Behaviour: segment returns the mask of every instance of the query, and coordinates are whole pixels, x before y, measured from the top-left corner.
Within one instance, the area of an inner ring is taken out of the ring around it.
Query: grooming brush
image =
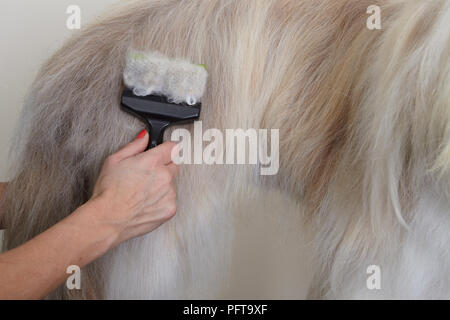
[[[205,89],[207,77],[206,67],[202,65],[197,65],[181,59],[171,59],[157,52],[149,52],[133,51],[128,53],[124,74],[124,82],[126,87],[122,94],[121,105],[123,110],[142,119],[149,129],[150,139],[148,149],[155,147],[163,142],[164,131],[172,124],[183,124],[192,122],[199,119],[201,108],[201,98]]]

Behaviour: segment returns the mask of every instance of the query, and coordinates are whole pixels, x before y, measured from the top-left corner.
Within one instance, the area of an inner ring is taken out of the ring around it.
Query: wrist
[[[87,255],[89,262],[101,256],[111,249],[118,245],[119,233],[116,227],[104,221],[109,209],[107,203],[101,198],[96,197],[90,200],[79,208],[69,217],[67,222],[78,228],[81,232],[82,236],[86,241]]]

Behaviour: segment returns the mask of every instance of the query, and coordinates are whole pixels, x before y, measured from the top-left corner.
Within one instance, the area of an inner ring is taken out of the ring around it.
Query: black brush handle
[[[164,131],[169,125],[176,124],[190,123],[199,119],[201,108],[201,103],[191,106],[184,103],[177,104],[169,101],[166,97],[163,96],[151,95],[143,97],[134,95],[132,91],[128,89],[125,89],[122,94],[121,101],[121,106],[123,110],[145,121],[149,129],[150,139],[147,150],[157,146],[163,142]]]
[[[149,143],[147,150],[148,150],[157,146],[163,143],[163,139],[164,133],[167,128],[170,124],[170,122],[162,120],[157,119],[153,119],[147,118],[147,122],[149,129],[150,138]]]

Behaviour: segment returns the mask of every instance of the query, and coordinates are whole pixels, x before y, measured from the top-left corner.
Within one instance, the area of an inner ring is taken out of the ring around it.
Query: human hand
[[[122,242],[134,237],[150,232],[175,215],[176,209],[176,192],[174,182],[178,167],[171,162],[171,151],[177,144],[167,142],[155,148],[145,152],[149,139],[148,133],[143,131],[138,138],[116,153],[107,158],[95,186],[92,198],[84,205],[78,208],[72,214],[24,244],[0,255],[0,292],[0,299],[40,299],[46,296],[67,278],[67,266],[76,265],[82,268]],[[29,277],[23,277],[24,273],[34,275]]]
[[[176,212],[176,190],[174,179],[178,171],[178,166],[171,162],[171,153],[176,144],[171,142],[167,142],[150,150],[145,151],[149,140],[149,134],[142,130],[137,139],[106,159],[94,189],[93,195],[90,202],[94,202],[97,208],[94,220],[102,228],[112,228],[118,237],[113,243],[113,247],[126,240],[151,232],[165,222],[172,218]]]

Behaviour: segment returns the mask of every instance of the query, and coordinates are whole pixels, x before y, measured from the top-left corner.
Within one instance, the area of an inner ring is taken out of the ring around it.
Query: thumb
[[[148,145],[149,139],[149,135],[147,131],[146,130],[142,130],[139,134],[136,139],[127,145],[117,152],[115,154],[117,160],[120,161],[138,154],[144,152],[146,149]]]

